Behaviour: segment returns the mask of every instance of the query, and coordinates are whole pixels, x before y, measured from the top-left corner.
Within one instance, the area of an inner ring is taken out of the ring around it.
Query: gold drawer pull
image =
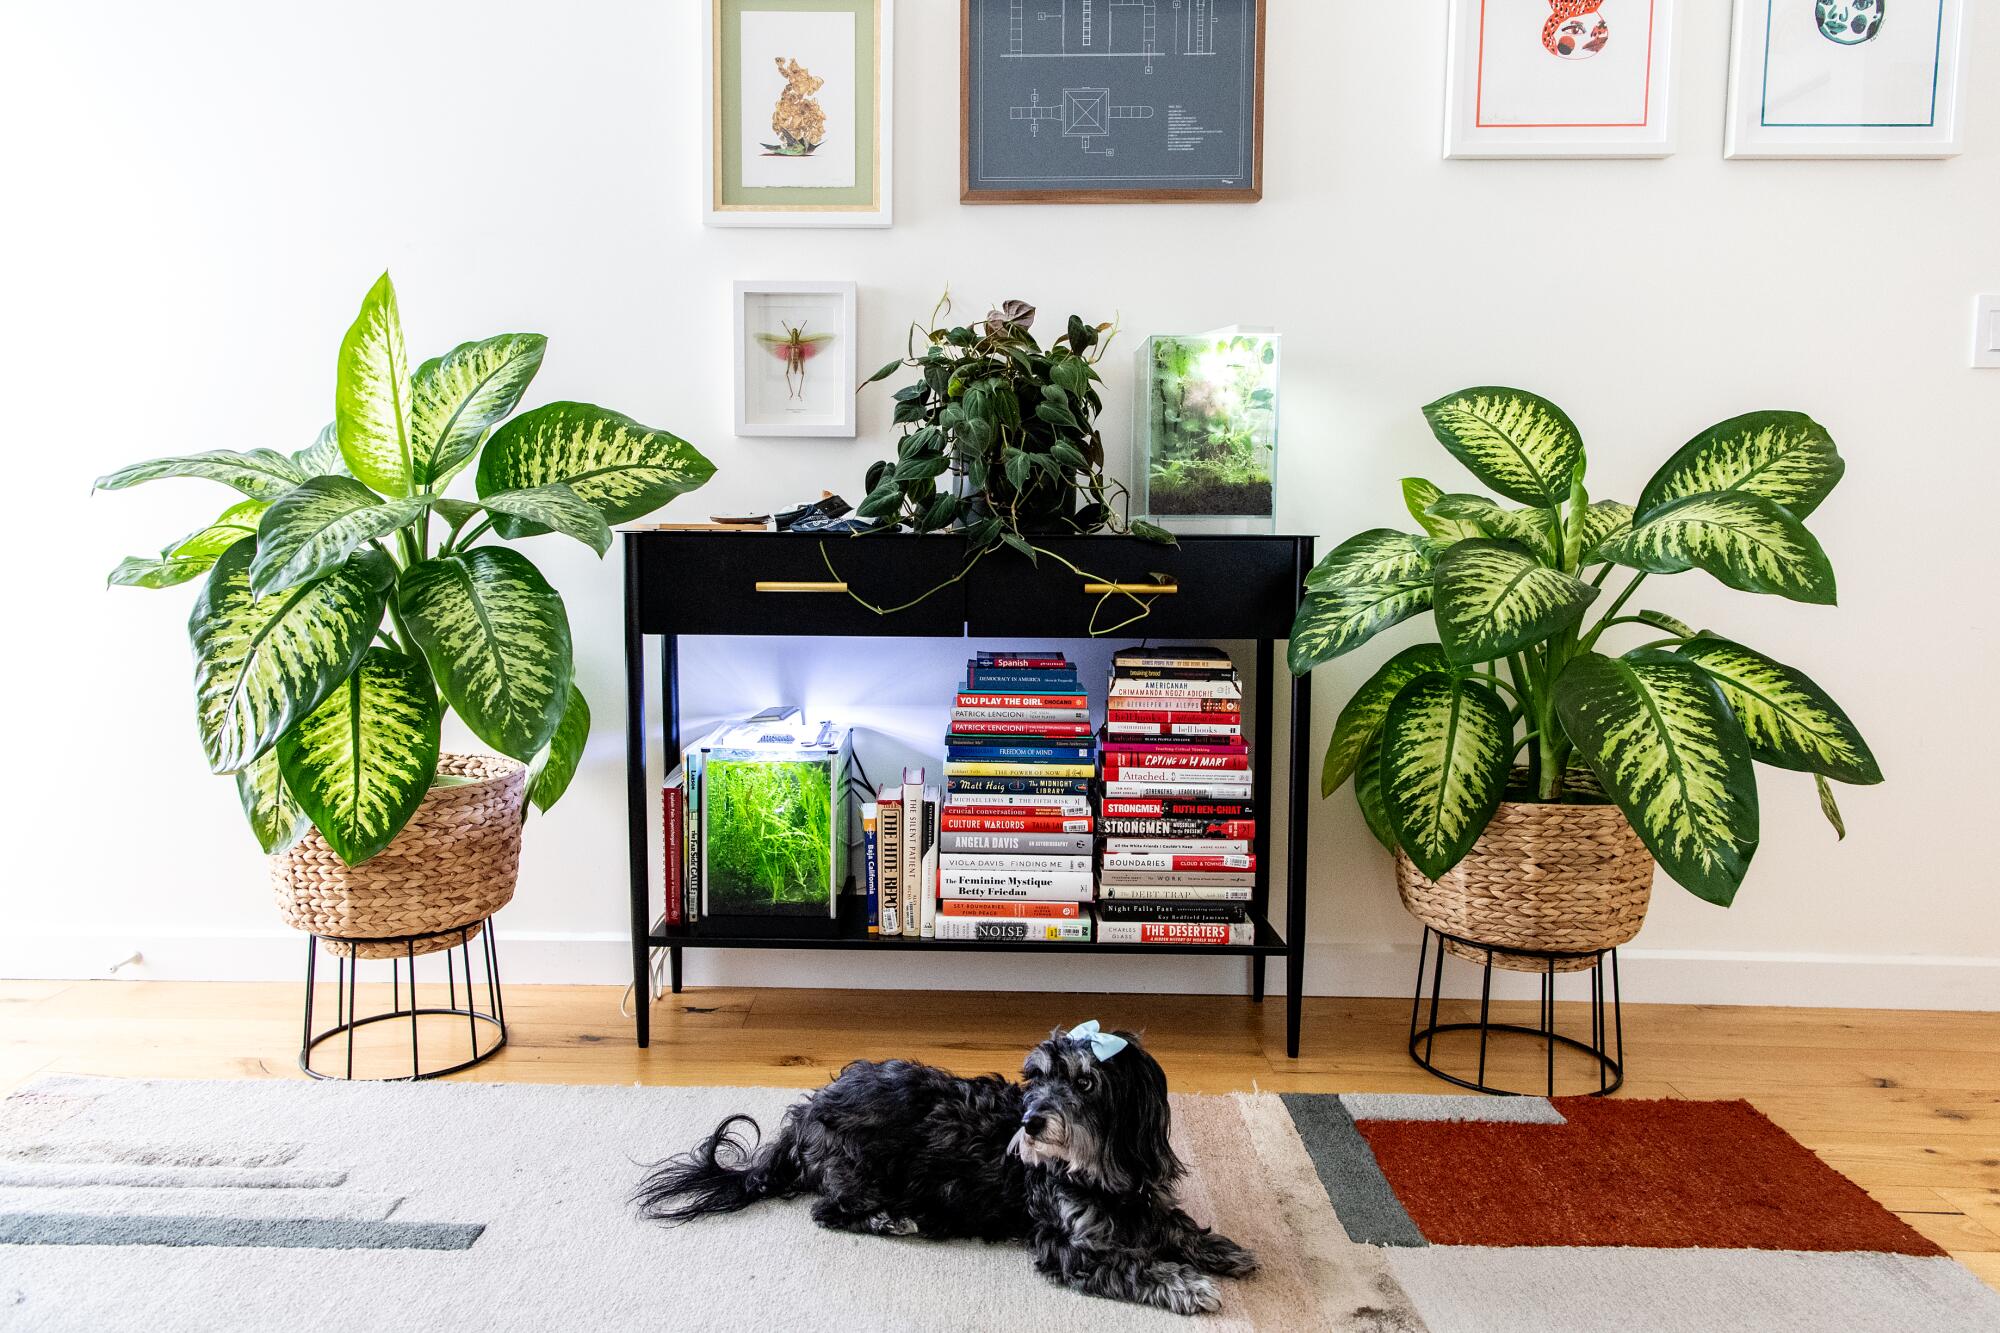
[[[843,594],[849,592],[848,583],[837,581],[760,581],[755,582],[755,590],[760,593],[828,593]]]
[[[1178,594],[1179,589],[1177,583],[1093,583],[1084,585],[1084,592],[1091,595],[1120,594],[1147,596]]]

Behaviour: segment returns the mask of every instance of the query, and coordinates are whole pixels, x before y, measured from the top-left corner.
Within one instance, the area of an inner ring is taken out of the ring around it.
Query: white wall
[[[278,926],[228,783],[205,777],[192,724],[183,625],[190,593],[101,589],[104,570],[203,522],[224,497],[194,481],[90,497],[89,478],[129,460],[190,448],[304,445],[329,414],[336,341],[376,272],[394,270],[415,349],[521,328],[552,338],[535,395],[604,401],[696,440],[722,472],[667,518],[766,507],[831,487],[851,495],[888,436],[886,395],[869,395],[856,442],[737,441],[728,431],[728,291],[733,278],[851,278],[861,283],[862,364],[885,361],[947,283],[976,311],[1005,296],[1122,321],[1133,336],[1250,321],[1287,331],[1281,524],[1323,541],[1399,519],[1398,476],[1462,480],[1425,432],[1416,405],[1470,382],[1518,383],[1554,396],[1586,431],[1597,494],[1632,496],[1659,460],[1701,426],[1751,407],[1800,407],[1828,424],[1850,460],[1849,482],[1813,519],[1842,576],[1839,611],[1728,594],[1699,573],[1649,586],[1647,600],[1807,666],[1855,714],[1890,774],[1887,786],[1843,792],[1852,835],[1837,847],[1803,779],[1766,777],[1764,846],[1737,907],[1720,912],[1665,884],[1624,973],[1635,996],[2000,1005],[2000,918],[1992,866],[1996,550],[1985,505],[2000,480],[2000,373],[1967,370],[1970,297],[1999,289],[2000,17],[1972,5],[1970,152],[1950,163],[1730,163],[1721,159],[1728,0],[1683,0],[1677,77],[1683,152],[1667,162],[1447,163],[1438,158],[1445,4],[1402,0],[1393,25],[1360,0],[1272,0],[1265,202],[1251,208],[967,208],[957,204],[957,0],[903,0],[897,34],[897,227],[887,231],[706,231],[698,224],[700,8],[694,0],[302,4],[10,3],[0,39],[0,164],[12,606],[5,660],[7,859],[0,881],[0,974],[94,973],[138,947],[149,975],[293,975],[299,951]],[[567,594],[599,727],[573,796],[531,830],[521,895],[503,921],[513,979],[616,976],[625,914],[616,567],[551,537],[535,553]],[[1343,794],[1312,815],[1314,990],[1402,990],[1415,929],[1395,901],[1387,867]],[[862,956],[813,965],[790,956],[697,960],[693,979],[1230,989],[1241,964],[880,960]],[[1315,731],[1323,741],[1343,692],[1419,630],[1407,628],[1318,673]],[[1129,362],[1113,358],[1109,433],[1126,438]]]

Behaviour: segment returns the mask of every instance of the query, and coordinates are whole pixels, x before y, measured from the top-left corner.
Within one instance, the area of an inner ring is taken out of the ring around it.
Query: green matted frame
[[[783,227],[889,226],[893,218],[893,37],[895,0],[704,0],[707,55],[704,67],[704,106],[707,171],[703,186],[704,217],[707,225]],[[855,65],[857,81],[873,95],[857,97],[856,182],[852,187],[755,187],[742,184],[740,16],[745,12],[850,13],[855,14]]]

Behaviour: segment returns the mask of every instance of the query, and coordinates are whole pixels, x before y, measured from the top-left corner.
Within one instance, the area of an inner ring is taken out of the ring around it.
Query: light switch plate
[[[1974,341],[1972,365],[1976,368],[2000,368],[2000,294],[1988,294],[1975,297]]]

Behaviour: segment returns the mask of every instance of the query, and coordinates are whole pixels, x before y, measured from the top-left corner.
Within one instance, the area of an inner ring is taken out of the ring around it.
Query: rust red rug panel
[[[1943,1253],[1745,1102],[1573,1099],[1554,1102],[1568,1123],[1557,1125],[1371,1119],[1358,1124],[1393,1192],[1429,1244],[1476,1246],[1610,1246],[1883,1252],[1932,1257]]]

